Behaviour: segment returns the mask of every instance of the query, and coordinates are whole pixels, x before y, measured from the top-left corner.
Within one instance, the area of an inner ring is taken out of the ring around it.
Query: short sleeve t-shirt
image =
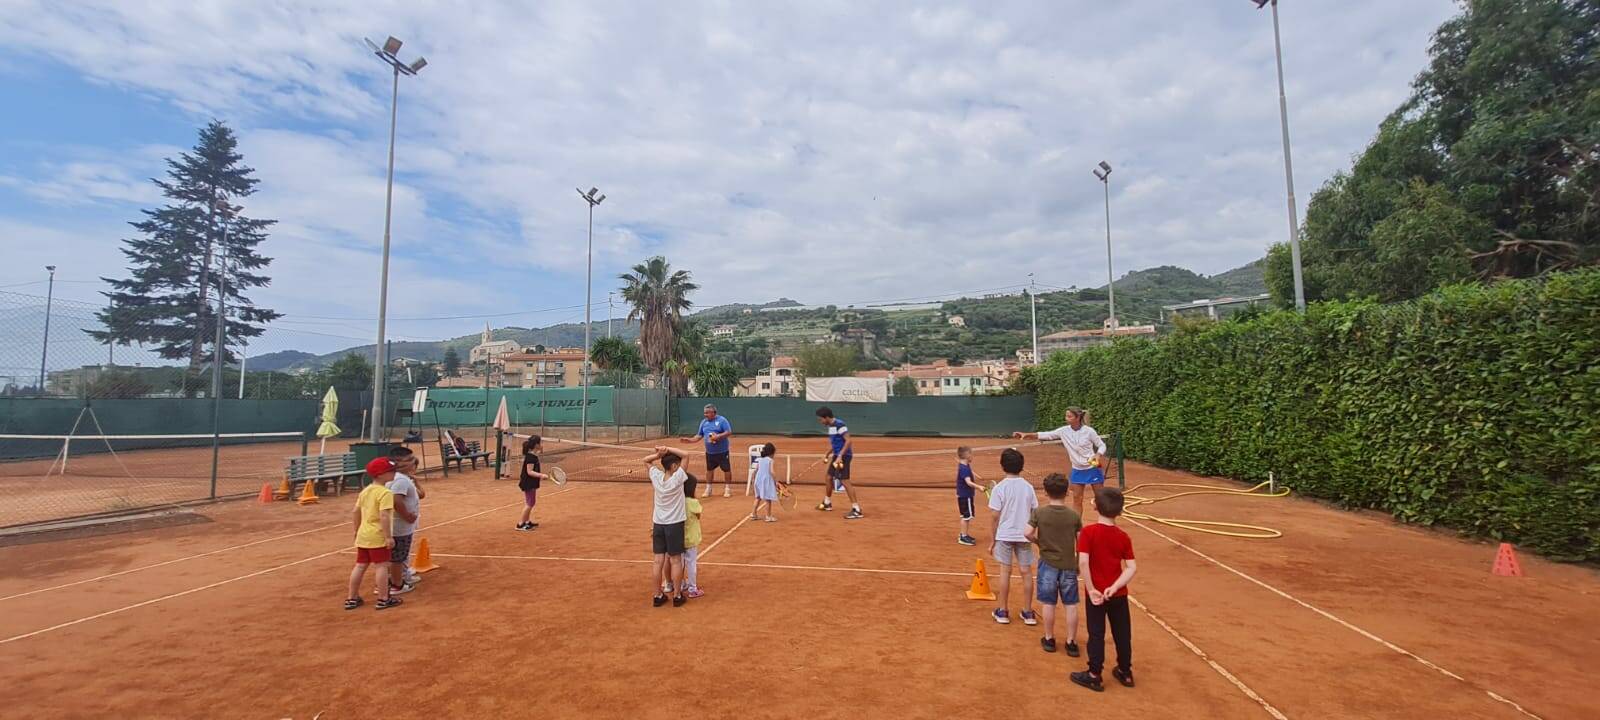
[[[718,415],[715,419],[701,421],[698,434],[705,439],[705,449],[708,454],[725,454],[730,452],[730,437],[725,437],[716,441],[710,440],[711,435],[719,433],[731,433],[731,425],[725,417]]]
[[[1038,507],[1037,497],[1031,484],[1021,477],[1008,476],[995,486],[990,495],[989,509],[1001,513],[995,532],[995,540],[1007,542],[1027,542],[1026,533],[1031,511]]]
[[[1078,553],[1088,553],[1091,579],[1094,588],[1102,591],[1115,582],[1122,572],[1121,561],[1135,559],[1130,537],[1119,527],[1096,522],[1084,527],[1078,536],[1077,547]],[[1115,596],[1124,596],[1129,593],[1125,586],[1117,592]]]
[[[519,489],[525,492],[538,489],[541,481],[529,472],[542,472],[541,462],[537,454],[532,452],[523,453],[522,468],[520,472]]]
[[[958,463],[956,479],[956,492],[958,498],[970,498],[974,497],[974,489],[966,482],[974,476],[969,463]]]
[[[686,513],[684,533],[684,547],[689,548],[699,546],[702,540],[702,533],[700,519],[703,509],[698,499],[692,498],[685,498]]]
[[[829,426],[827,431],[830,443],[831,452],[836,456],[840,454],[844,449],[849,430],[844,421],[835,418]],[[844,456],[848,457],[853,455],[853,451],[844,453]]]
[[[418,492],[413,480],[404,474],[397,473],[394,480],[387,486],[394,498],[395,503],[403,506],[405,510],[420,519],[420,500],[418,496]],[[392,530],[392,535],[399,537],[415,534],[416,522],[406,520],[397,510],[393,513]]]
[[[1106,452],[1105,442],[1091,426],[1083,424],[1076,431],[1069,426],[1063,426],[1052,431],[1038,433],[1040,440],[1059,439],[1067,452],[1073,469],[1082,470],[1091,468],[1096,456]]]
[[[362,490],[357,499],[357,505],[361,514],[361,521],[356,534],[355,545],[359,548],[382,548],[386,546],[380,520],[380,513],[385,510],[394,510],[394,495],[382,484],[372,483]]]
[[[1078,568],[1076,549],[1076,540],[1082,525],[1080,515],[1071,508],[1058,505],[1046,505],[1034,510],[1029,524],[1037,529],[1037,543],[1040,549],[1040,557],[1053,568],[1076,573]]]
[[[653,523],[664,525],[685,522],[687,513],[686,498],[682,489],[687,477],[681,464],[670,476],[661,468],[652,464],[649,471],[654,492]]]

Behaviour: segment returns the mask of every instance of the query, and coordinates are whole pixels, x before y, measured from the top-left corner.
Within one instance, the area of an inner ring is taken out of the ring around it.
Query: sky
[[[290,348],[324,353],[375,338],[392,76],[361,40],[401,37],[403,61],[425,55],[429,65],[400,81],[388,336],[423,341],[477,332],[484,325],[534,327],[583,318],[588,207],[574,189],[596,187],[608,198],[593,212],[593,314],[603,321],[617,274],[655,254],[694,274],[697,306],[791,298],[813,305],[937,299],[1019,289],[1033,272],[1045,287],[1103,286],[1106,275],[1106,196],[1090,170],[1102,159],[1112,165],[1109,202],[1115,272],[1172,264],[1210,275],[1253,261],[1288,234],[1271,16],[1247,0],[896,3],[888,2],[458,3],[0,1],[0,225],[0,292],[43,296],[46,264],[58,266],[56,297],[99,304],[100,277],[125,277],[127,223],[163,200],[150,180],[214,117],[232,126],[260,184],[243,213],[279,221],[262,247],[273,283],[250,294],[255,303],[286,313],[249,354]],[[1379,122],[1406,97],[1435,27],[1458,10],[1450,0],[1285,0],[1280,9],[1298,207],[1369,142]]]

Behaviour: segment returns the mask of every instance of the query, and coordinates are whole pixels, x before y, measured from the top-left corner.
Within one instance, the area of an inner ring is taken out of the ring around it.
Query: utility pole
[[[1296,202],[1293,181],[1292,163],[1280,35],[1277,0],[1271,0],[1281,128],[1285,173],[1292,267],[1296,309],[1303,313],[1306,307],[1300,249]],[[1258,9],[1262,3],[1258,1]]]
[[[42,344],[41,361],[39,379],[37,390],[39,395],[45,394],[46,380],[46,367],[48,351],[49,334],[53,300],[53,284],[56,266],[50,265],[45,267],[49,274],[49,283],[47,293],[47,303],[45,316],[44,333]]]
[[[1032,331],[1032,342],[1033,364],[1037,365],[1040,363],[1037,326],[1036,283],[1034,277],[1034,273],[1029,273],[1028,276],[1030,280],[1029,289],[1031,319]]]

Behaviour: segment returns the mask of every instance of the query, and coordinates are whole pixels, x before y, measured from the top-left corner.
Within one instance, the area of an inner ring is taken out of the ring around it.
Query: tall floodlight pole
[[[224,201],[218,200],[215,206],[220,218],[219,267],[216,274],[217,282],[217,294],[216,327],[214,343],[212,396],[213,404],[213,452],[210,487],[210,498],[216,499],[217,482],[220,456],[220,404],[222,393],[222,367],[225,361],[225,305],[227,245],[228,230],[227,221],[228,214],[231,210]]]
[[[1030,286],[1029,290],[1030,302],[1030,313],[1032,332],[1032,344],[1033,360],[1035,365],[1039,364],[1041,359],[1039,355],[1037,317],[1037,296],[1036,285],[1032,273],[1030,273]]]
[[[592,187],[587,193],[580,189],[576,191],[588,204],[589,213],[588,224],[587,259],[584,312],[584,359],[582,370],[581,440],[587,441],[587,420],[589,400],[591,349],[591,318],[590,314],[592,293],[592,260],[593,216],[594,208],[602,202],[606,196],[598,193],[598,189]]]
[[[1252,0],[1260,9],[1270,2],[1273,25],[1280,119],[1286,186],[1293,282],[1296,308],[1303,313],[1306,306],[1300,248],[1296,202],[1293,181],[1292,161],[1284,78],[1277,0]]]
[[[1118,325],[1115,313],[1114,294],[1114,273],[1112,259],[1112,251],[1109,206],[1109,177],[1113,169],[1106,161],[1101,161],[1093,172],[1103,185],[1105,194],[1105,211],[1108,277],[1108,314],[1109,330],[1113,332],[1117,329]]]
[[[385,336],[387,292],[391,238],[392,198],[397,116],[398,80],[401,75],[415,76],[428,62],[420,57],[408,65],[400,61],[396,55],[403,43],[391,35],[381,48],[364,37],[364,42],[373,54],[392,68],[393,78],[385,212],[385,224],[382,251],[379,306],[376,341],[370,433],[369,441],[377,442],[380,437],[383,414],[386,357]]]
[[[609,339],[613,337],[613,293],[608,291],[608,317],[607,338]]]
[[[37,390],[39,395],[45,394],[46,368],[48,353],[49,332],[53,301],[53,284],[56,266],[49,264],[46,268],[49,274],[44,330],[44,335],[42,343],[41,360],[39,379]]]

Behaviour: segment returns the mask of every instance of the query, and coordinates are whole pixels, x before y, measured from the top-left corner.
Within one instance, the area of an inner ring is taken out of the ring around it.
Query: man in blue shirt
[[[835,482],[843,487],[852,504],[852,509],[845,515],[845,519],[859,519],[864,516],[857,499],[856,491],[849,481],[853,449],[848,428],[844,422],[834,417],[832,410],[827,407],[821,407],[816,412],[817,419],[827,430],[830,443],[830,451],[825,457],[828,467],[828,474],[830,481],[825,484],[825,496],[823,502],[817,506],[818,510],[831,511]]]
[[[733,479],[731,472],[730,449],[731,425],[727,419],[719,415],[714,404],[706,404],[703,410],[704,419],[700,423],[696,437],[682,439],[682,443],[689,444],[703,440],[706,455],[707,480],[705,497],[710,497],[718,468],[723,471],[725,480],[724,497],[731,497],[731,486]]]

